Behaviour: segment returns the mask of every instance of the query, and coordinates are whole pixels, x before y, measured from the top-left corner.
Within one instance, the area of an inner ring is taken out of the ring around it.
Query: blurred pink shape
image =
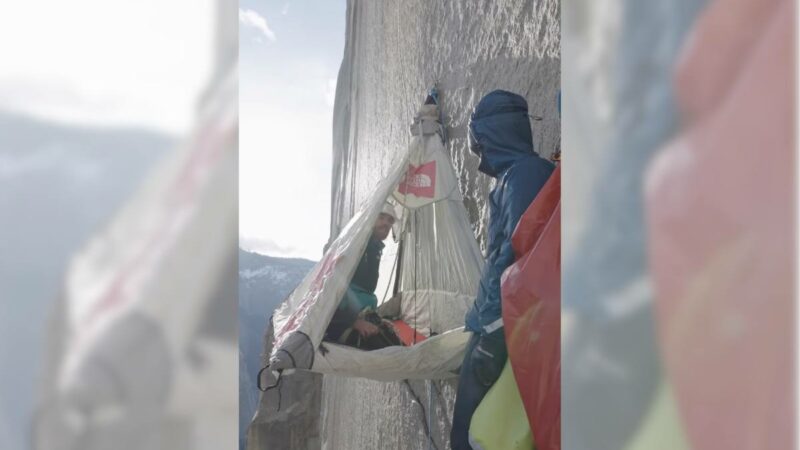
[[[677,87],[677,95],[684,123],[710,113],[728,94],[732,85],[745,68],[763,33],[781,2],[773,0],[762,1],[746,0],[714,1],[698,18],[694,28],[688,37],[683,53],[679,59],[675,76]]]
[[[656,294],[657,325],[667,377],[674,388],[682,424],[693,449],[757,449],[794,447],[794,366],[795,182],[795,92],[794,3],[787,0],[770,2],[735,0],[713,3],[699,21],[676,74],[677,94],[684,113],[685,131],[659,155],[647,173],[646,209],[649,231],[649,257]]]

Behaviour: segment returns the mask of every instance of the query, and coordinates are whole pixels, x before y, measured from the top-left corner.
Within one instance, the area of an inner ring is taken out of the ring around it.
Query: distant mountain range
[[[243,435],[258,406],[259,394],[254,378],[261,367],[261,354],[263,350],[264,335],[270,318],[273,312],[302,280],[316,262],[303,259],[271,257],[239,249],[239,321],[240,411],[240,437]]]

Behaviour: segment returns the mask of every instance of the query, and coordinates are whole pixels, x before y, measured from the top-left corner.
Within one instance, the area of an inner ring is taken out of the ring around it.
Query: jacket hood
[[[518,160],[534,154],[527,102],[522,96],[511,92],[500,90],[496,90],[483,97],[474,110],[469,123],[469,142],[470,150],[479,155],[481,160],[479,170],[488,175],[495,177],[510,167]]]

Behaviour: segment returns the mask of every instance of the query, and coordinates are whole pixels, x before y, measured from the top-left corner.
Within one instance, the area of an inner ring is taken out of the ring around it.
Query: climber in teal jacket
[[[326,331],[326,340],[337,341],[349,327],[363,337],[368,337],[379,333],[379,327],[360,317],[362,312],[369,309],[373,310],[377,308],[378,299],[374,293],[378,283],[380,262],[384,245],[383,241],[388,237],[395,220],[395,214],[392,206],[386,202],[373,227],[373,230],[368,242],[346,292],[332,318]]]
[[[469,146],[471,151],[480,157],[479,171],[496,179],[495,187],[490,193],[488,240],[486,259],[475,302],[465,319],[466,329],[473,333],[467,347],[460,375],[451,434],[451,449],[469,449],[468,432],[471,416],[486,393],[499,376],[507,358],[501,310],[501,274],[515,261],[511,238],[518,221],[554,170],[554,165],[534,152],[527,102],[519,95],[507,91],[497,90],[486,95],[475,108],[469,124]]]

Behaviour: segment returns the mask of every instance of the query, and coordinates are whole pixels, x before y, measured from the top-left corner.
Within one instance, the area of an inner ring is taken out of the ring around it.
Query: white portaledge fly
[[[260,376],[260,386],[276,385],[278,371],[293,368],[386,381],[409,379],[441,379],[456,376],[469,335],[463,331],[464,317],[473,300],[483,264],[481,254],[468,219],[454,169],[443,145],[437,105],[430,102],[421,108],[411,128],[412,136],[408,149],[329,247],[322,259],[273,315],[275,342],[268,367]],[[378,311],[382,316],[402,319],[428,338],[410,347],[395,346],[372,351],[366,351],[322,341],[326,328],[347,288],[372,232],[373,224],[387,200],[395,206],[401,249],[395,283],[400,294],[379,306]]]

